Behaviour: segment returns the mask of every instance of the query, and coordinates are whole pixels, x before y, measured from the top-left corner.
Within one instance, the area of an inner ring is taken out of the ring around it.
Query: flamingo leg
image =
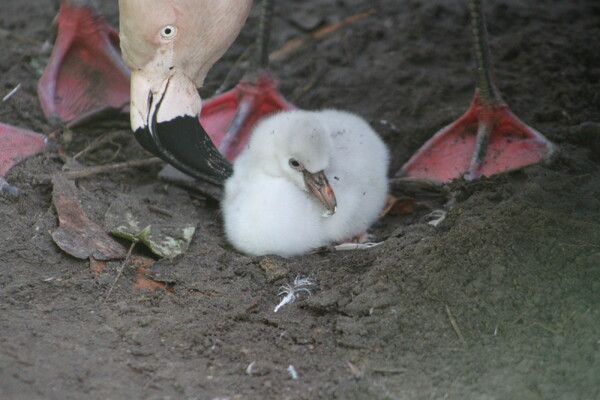
[[[555,146],[540,133],[523,122],[513,114],[500,96],[493,79],[485,21],[481,8],[481,0],[469,0],[475,51],[477,59],[477,88],[469,109],[455,122],[443,128],[424,144],[402,168],[398,175],[403,176],[428,179],[445,182],[462,177],[468,180],[484,177],[520,168],[547,159],[555,151]]]
[[[244,147],[249,139],[253,126],[263,117],[276,112],[296,108],[293,104],[289,103],[278,90],[277,83],[268,70],[268,49],[274,4],[272,0],[263,0],[261,4],[261,13],[256,43],[257,50],[254,61],[254,70],[231,90],[204,102],[200,117],[200,121],[215,144],[228,161],[233,161]]]

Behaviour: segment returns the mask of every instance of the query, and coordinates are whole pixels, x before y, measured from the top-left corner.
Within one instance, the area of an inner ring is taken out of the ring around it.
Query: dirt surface
[[[106,120],[69,131],[58,129],[53,149],[14,168],[6,179],[21,189],[20,197],[0,196],[0,399],[600,399],[600,5],[595,1],[485,1],[495,69],[502,94],[514,112],[561,148],[552,161],[488,179],[450,184],[454,205],[445,207],[447,218],[436,227],[426,224],[428,210],[382,219],[371,230],[382,245],[365,251],[319,253],[287,260],[274,257],[249,258],[236,252],[224,240],[218,206],[193,193],[188,197],[197,209],[198,228],[186,254],[158,262],[148,268],[156,279],[168,283],[169,291],[135,289],[135,268],[128,266],[107,298],[121,263],[115,260],[93,274],[89,262],[66,255],[52,242],[51,233],[59,227],[50,184],[39,176],[61,171],[64,157],[74,156],[102,134],[118,133],[111,142],[78,158],[87,166],[149,157],[130,136],[127,118]],[[393,153],[393,174],[427,138],[465,112],[475,87],[468,12],[464,1],[311,0],[278,2],[272,48],[319,27],[365,11],[375,12],[271,65],[286,98],[302,108],[336,107],[361,113],[383,136]],[[36,84],[45,60],[39,49],[48,36],[59,1],[32,0],[0,2],[0,90],[3,96],[20,83],[21,91],[0,106],[0,121],[50,134],[57,129],[46,122],[36,97]],[[159,166],[76,180],[81,203],[90,218],[101,225],[110,203],[121,194],[137,194],[139,202],[152,202],[152,193],[162,196],[175,189],[156,179]],[[256,12],[228,54],[211,72],[202,93],[210,96],[255,35]],[[274,313],[280,287],[299,275],[319,282],[312,294]],[[117,1],[102,1],[101,8],[113,25],[118,25]],[[299,374],[295,381],[287,370],[291,364]]]

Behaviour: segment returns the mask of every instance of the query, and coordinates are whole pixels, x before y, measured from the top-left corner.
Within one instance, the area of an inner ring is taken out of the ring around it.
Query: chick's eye
[[[160,34],[163,38],[168,39],[169,39],[175,36],[177,32],[177,31],[176,27],[171,25],[167,25],[160,30]]]
[[[289,160],[289,164],[292,168],[296,169],[300,169],[301,168],[301,164],[295,159],[294,158],[290,158]]]

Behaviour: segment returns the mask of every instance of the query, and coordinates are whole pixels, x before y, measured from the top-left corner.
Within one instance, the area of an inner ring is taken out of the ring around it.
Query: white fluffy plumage
[[[387,175],[389,156],[386,145],[366,121],[352,113],[330,109],[319,111],[294,110],[282,112],[266,118],[257,125],[246,148],[235,161],[233,176],[226,181],[224,198],[222,206],[226,236],[236,249],[248,255],[276,254],[287,257],[306,253],[318,247],[351,239],[365,232],[377,218],[385,203],[388,188]],[[317,186],[323,188],[319,173],[323,171],[335,197],[325,194],[326,200],[318,199],[319,194],[307,187],[307,178],[318,182]]]

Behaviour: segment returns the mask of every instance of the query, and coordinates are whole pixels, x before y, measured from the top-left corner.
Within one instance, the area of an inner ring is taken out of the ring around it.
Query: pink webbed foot
[[[48,63],[38,84],[38,95],[45,115],[52,122],[65,122],[90,118],[99,113],[109,111],[127,111],[130,95],[129,70],[123,61],[120,54],[118,33],[107,22],[90,0],[61,0],[60,8],[55,20],[58,32],[52,53]]]
[[[507,105],[501,101],[490,104],[482,104],[480,94],[477,90],[468,111],[456,121],[437,132],[402,168],[401,175],[410,177],[431,179],[444,182],[464,176],[468,181],[483,176],[488,177],[495,174],[515,169],[544,160],[553,152],[554,146],[541,134],[524,123],[510,111]]]

